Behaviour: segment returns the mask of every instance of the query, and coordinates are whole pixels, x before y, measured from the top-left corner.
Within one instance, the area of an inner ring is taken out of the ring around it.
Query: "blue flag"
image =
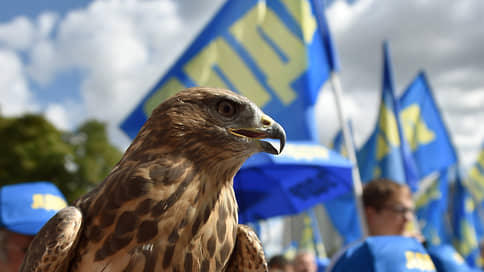
[[[457,172],[454,191],[452,197],[452,202],[451,221],[453,232],[453,243],[458,252],[460,253],[469,265],[476,267],[479,262],[479,254],[478,239],[476,230],[475,215],[475,204],[467,188],[462,182],[458,173]]]
[[[326,252],[321,235],[316,215],[313,209],[309,209],[304,216],[304,225],[301,237],[299,244],[299,250],[305,250],[312,251],[317,258],[327,258]]]
[[[348,156],[348,152],[345,143],[344,138],[343,129],[340,129],[336,134],[330,146],[330,148],[341,154],[343,156],[347,158]],[[354,141],[352,125],[351,120],[348,120],[348,124],[349,130],[350,133],[353,146],[354,146]]]
[[[435,246],[443,244],[451,243],[451,237],[448,221],[447,223],[446,218],[448,203],[448,193],[449,183],[447,170],[442,170],[436,178],[432,180],[430,185],[424,191],[417,193],[418,196],[415,201],[416,214],[422,234],[426,239],[429,244]]]
[[[406,183],[414,192],[417,188],[418,182],[418,173],[406,141],[403,137],[403,132],[400,123],[399,113],[400,109],[399,103],[395,98],[393,77],[392,73],[388,46],[385,41],[383,48],[384,54],[384,61],[382,95],[378,119],[375,129],[369,139],[357,153],[358,163],[362,181],[366,182],[374,178],[383,177],[388,178],[400,183]]]
[[[234,178],[234,187],[239,209],[239,222],[244,223],[278,216],[296,214],[306,210],[318,204],[335,198],[352,190],[352,163],[333,151],[323,146],[309,142],[302,142],[288,141],[284,150],[280,155],[276,156],[265,153],[255,154],[246,161]]]
[[[362,235],[358,218],[356,202],[353,192],[349,192],[334,199],[322,203],[323,208],[324,208],[333,227],[341,238],[343,242],[343,246],[347,245],[361,239]],[[344,142],[343,131],[339,129],[331,144],[333,150],[338,152],[342,155],[346,157],[347,153]],[[350,133],[353,135],[352,130],[351,122],[349,122]]]
[[[438,108],[432,95],[432,91],[424,73],[424,72],[419,73],[408,87],[400,99],[401,112],[400,114],[404,135],[412,150],[413,158],[418,169],[419,177],[422,178],[430,174],[435,171],[440,171],[457,162],[457,158],[456,153]]]
[[[134,138],[154,108],[166,99],[185,87],[206,86],[230,89],[249,98],[283,126],[290,140],[316,140],[314,108],[319,91],[323,84],[338,65],[324,13],[323,2],[316,0],[304,0],[300,1],[286,0],[232,0],[226,2],[201,33],[134,110],[121,124],[121,128],[129,137]]]
[[[477,160],[473,165],[469,171],[467,177],[466,184],[470,189],[470,191],[474,198],[479,204],[482,207],[484,207],[484,145],[483,145]]]
[[[347,245],[361,239],[362,233],[360,226],[359,217],[357,210],[356,201],[353,192],[350,192],[327,201],[322,204],[325,209],[328,216],[332,225],[342,239],[343,245]]]
[[[468,265],[463,258],[451,245],[447,244],[442,245],[429,247],[427,250],[438,272],[482,272],[482,270],[473,268]]]

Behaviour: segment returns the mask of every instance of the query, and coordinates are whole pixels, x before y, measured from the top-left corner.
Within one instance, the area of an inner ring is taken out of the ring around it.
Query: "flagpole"
[[[348,153],[348,157],[353,165],[352,169],[353,185],[353,191],[355,196],[356,204],[358,211],[359,221],[364,239],[368,236],[368,228],[364,211],[363,203],[362,198],[362,184],[358,167],[354,145],[350,135],[349,127],[344,114],[342,105],[341,101],[342,95],[342,91],[341,82],[338,75],[333,71],[331,74],[330,78],[339,121],[342,127],[343,135],[346,148]]]

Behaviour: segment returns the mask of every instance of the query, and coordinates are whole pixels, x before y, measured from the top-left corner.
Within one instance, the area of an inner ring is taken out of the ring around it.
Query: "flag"
[[[362,181],[366,182],[374,178],[383,177],[388,178],[400,183],[406,183],[415,192],[418,184],[417,170],[410,152],[410,149],[403,136],[399,115],[400,110],[399,103],[395,98],[393,78],[390,61],[388,44],[385,42],[383,46],[384,59],[383,64],[383,74],[382,95],[378,119],[375,129],[369,139],[357,153],[358,164]]]
[[[470,191],[475,200],[479,203],[480,206],[484,208],[484,144],[478,156],[477,161],[473,164],[468,173],[467,177],[466,184],[470,189]]]
[[[468,264],[475,267],[479,262],[479,244],[476,230],[475,215],[475,204],[468,190],[461,180],[459,174],[457,173],[452,197],[451,214],[451,221],[453,233],[453,243],[458,252],[461,254]]]
[[[420,228],[422,234],[430,245],[435,246],[451,243],[451,241],[449,225],[446,218],[448,203],[448,190],[449,186],[448,173],[448,169],[441,171],[436,177],[430,180],[430,184],[428,187],[420,189],[415,200],[416,215]]]
[[[355,195],[352,193],[348,193],[322,203],[322,205],[324,208],[333,227],[337,232],[342,239],[343,243],[343,246],[350,244],[362,238],[362,233],[359,220],[358,209],[357,210]]]
[[[345,144],[344,139],[343,129],[340,129],[336,134],[331,144],[330,143],[330,148],[339,153],[343,156],[347,158],[348,156],[348,152]],[[354,146],[353,133],[352,124],[350,120],[348,120],[348,125],[350,133],[353,146]]]
[[[164,100],[185,87],[200,86],[209,86],[229,89],[248,97],[284,127],[290,140],[317,140],[315,127],[314,107],[320,89],[332,71],[337,70],[338,66],[333,45],[324,14],[323,2],[316,0],[232,0],[226,2],[188,48],[121,124],[121,128],[129,137],[134,138],[154,108]]]
[[[308,250],[314,253],[317,258],[327,258],[326,250],[325,249],[318,224],[317,219],[315,212],[311,209],[305,212],[304,220],[304,225],[301,237],[299,244],[299,249],[303,249]]]
[[[325,210],[333,228],[334,228],[343,241],[343,246],[348,245],[360,239],[362,235],[358,218],[355,195],[351,192],[337,197],[321,204]],[[347,151],[345,145],[343,134],[343,130],[341,128],[337,133],[330,145],[334,151],[338,152],[347,158]],[[350,129],[351,136],[353,136],[352,126],[350,121],[348,121],[348,126]],[[352,141],[353,137],[351,137]]]
[[[431,88],[424,72],[420,72],[408,86],[399,100],[401,108],[400,117],[405,138],[411,149],[413,158],[418,170],[418,175],[421,180],[432,173],[438,173],[438,177],[431,181],[431,185],[417,192],[416,207],[416,213],[422,233],[429,243],[435,246],[446,243],[450,243],[450,230],[446,215],[448,203],[449,187],[448,167],[457,163],[457,156],[438,107],[433,97]]]
[[[405,137],[412,151],[413,158],[418,170],[419,178],[423,178],[435,171],[440,171],[457,162],[457,156],[446,127],[433,97],[431,89],[424,72],[420,72],[406,89],[400,100],[401,111],[400,116]]]

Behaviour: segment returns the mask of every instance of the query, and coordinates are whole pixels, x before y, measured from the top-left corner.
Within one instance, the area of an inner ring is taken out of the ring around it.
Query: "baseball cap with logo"
[[[35,235],[49,219],[57,213],[61,209],[68,205],[61,191],[53,184],[49,182],[41,181],[37,182],[22,183],[11,185],[7,185],[0,188],[0,226],[16,233],[27,235]]]

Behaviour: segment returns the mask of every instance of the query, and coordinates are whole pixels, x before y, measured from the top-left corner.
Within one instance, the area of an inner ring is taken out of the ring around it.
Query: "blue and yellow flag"
[[[474,199],[478,202],[481,207],[484,207],[484,145],[483,145],[477,160],[473,165],[469,171],[467,177],[466,184],[470,189],[470,191]]]
[[[418,192],[415,201],[416,214],[422,234],[430,245],[435,246],[451,243],[450,227],[446,218],[448,203],[448,190],[449,186],[448,173],[448,169],[441,171],[435,178],[430,181],[430,185],[424,189],[420,188],[421,192]]]
[[[406,141],[403,137],[403,132],[401,127],[399,114],[400,110],[399,102],[395,99],[394,90],[394,85],[389,54],[388,44],[385,42],[383,46],[384,58],[382,93],[381,101],[377,123],[375,129],[369,139],[357,153],[358,164],[362,181],[367,182],[372,179],[382,177],[388,178],[400,183],[406,183],[414,192],[417,188],[418,182],[418,173]]]
[[[304,226],[302,232],[301,239],[299,243],[299,249],[302,250],[302,249],[310,251],[314,253],[317,258],[327,258],[326,250],[325,249],[321,235],[315,212],[311,209],[306,211],[304,218]]]
[[[442,170],[456,163],[457,159],[456,153],[445,125],[438,108],[433,97],[431,89],[424,72],[420,72],[408,87],[400,99],[400,104],[401,108],[400,119],[405,137],[412,151],[413,158],[418,170],[419,178],[423,178],[433,172]]]
[[[453,243],[456,249],[463,257],[469,265],[476,267],[479,262],[479,249],[478,242],[479,237],[477,237],[475,217],[475,204],[468,190],[461,180],[457,173],[452,200],[451,221],[453,233]]]
[[[127,118],[122,122],[121,127],[129,137],[134,138],[155,107],[163,101],[185,87],[200,86],[218,87],[229,89],[248,97],[284,127],[290,140],[316,140],[316,133],[314,115],[314,105],[321,87],[338,65],[324,13],[323,1],[313,0],[232,0],[226,2],[211,21],[182,55]]]
[[[331,144],[330,143],[330,148],[339,153],[343,156],[347,158],[348,158],[348,152],[345,143],[344,138],[343,129],[340,129],[336,134]],[[350,133],[353,146],[355,146],[354,143],[352,124],[351,120],[348,120],[348,124],[349,130]]]
[[[358,218],[355,196],[353,192],[350,192],[325,202],[321,204],[326,211],[331,224],[343,241],[343,246],[350,244],[362,238],[362,235]],[[347,158],[347,152],[344,141],[343,133],[342,129],[338,131],[331,144],[333,150],[338,152]],[[350,121],[348,121],[351,137],[353,134],[352,127]],[[353,137],[351,138],[354,144]]]

